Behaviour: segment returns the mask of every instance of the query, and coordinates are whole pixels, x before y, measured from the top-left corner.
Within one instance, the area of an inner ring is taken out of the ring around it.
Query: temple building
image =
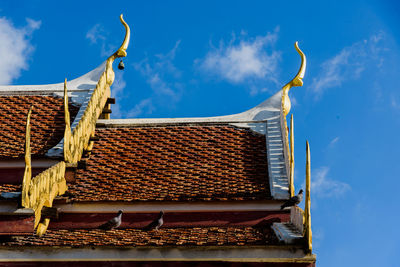
[[[250,110],[235,115],[201,118],[144,119],[110,119],[111,105],[116,102],[111,96],[111,86],[114,80],[113,62],[118,58],[126,57],[131,32],[121,15],[120,19],[127,32],[121,47],[97,68],[74,80],[45,85],[0,86],[0,265],[21,266],[25,264],[47,266],[61,265],[94,266],[315,266],[316,258],[312,251],[310,200],[310,155],[308,143],[306,149],[307,156],[304,193],[305,209],[294,206],[281,209],[282,205],[296,194],[294,187],[294,157],[293,114],[288,127],[287,118],[290,111],[289,88],[302,85],[306,67],[306,57],[296,43],[295,47],[301,58],[301,66],[296,76],[267,100]]]

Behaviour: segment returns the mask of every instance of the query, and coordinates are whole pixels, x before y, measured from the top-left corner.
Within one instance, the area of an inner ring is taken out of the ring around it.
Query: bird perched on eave
[[[148,231],[154,229],[157,231],[158,231],[158,229],[162,226],[164,222],[163,219],[164,211],[160,211],[160,212],[157,219],[152,222],[147,226],[143,229],[146,231]]]
[[[281,206],[281,210],[285,208],[285,207],[289,207],[297,205],[302,202],[303,196],[303,191],[304,190],[300,189],[298,195],[292,197],[283,204]]]
[[[122,210],[119,210],[117,216],[111,219],[107,222],[103,224],[98,228],[106,230],[111,230],[117,228],[121,225],[122,219]]]

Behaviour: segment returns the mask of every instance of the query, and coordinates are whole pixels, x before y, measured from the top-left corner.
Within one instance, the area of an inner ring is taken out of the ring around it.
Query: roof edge
[[[99,127],[124,127],[146,125],[152,125],[157,124],[161,125],[170,124],[186,124],[231,123],[251,123],[264,122],[271,119],[279,118],[281,111],[281,104],[282,90],[279,90],[278,92],[260,104],[255,107],[243,112],[235,114],[222,116],[204,117],[171,118],[139,118],[117,119],[98,120],[97,123]]]

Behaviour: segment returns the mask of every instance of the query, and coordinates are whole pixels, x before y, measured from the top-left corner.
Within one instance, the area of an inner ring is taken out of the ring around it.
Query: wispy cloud
[[[324,92],[326,90],[330,88],[341,86],[345,81],[350,80],[358,79],[365,70],[370,66],[381,67],[384,61],[381,55],[385,48],[383,43],[386,35],[382,32],[378,34],[373,35],[368,39],[354,43],[353,45],[343,48],[338,54],[322,63],[321,67],[322,69],[317,77],[313,79],[310,89],[314,92],[317,98],[321,96]]]
[[[106,57],[111,55],[114,51],[116,48],[115,46],[111,44],[106,42],[107,38],[109,34],[102,25],[103,24],[97,23],[91,28],[90,28],[86,34],[86,38],[89,40],[92,45],[100,45],[100,53],[102,57]]]
[[[101,50],[100,51],[100,55],[103,57],[107,57],[111,55],[114,51],[116,47],[108,43],[108,38],[109,34],[102,25],[98,23],[88,30],[85,37],[89,40],[92,45],[99,45]],[[115,78],[111,88],[111,96],[122,100],[125,94],[126,82],[124,78],[124,72],[116,71],[115,74]],[[126,113],[122,111],[122,106],[121,108],[120,102],[117,101],[115,105],[112,106],[112,111],[113,111],[111,116],[114,118],[119,118],[123,117]]]
[[[344,194],[351,189],[350,185],[346,183],[336,180],[331,179],[328,177],[329,169],[328,167],[322,167],[312,171],[311,188],[312,194],[318,197],[325,198],[334,197],[338,197]]]
[[[167,102],[172,105],[180,100],[183,87],[183,84],[179,82],[182,73],[173,63],[178,49],[182,41],[178,40],[173,48],[167,54],[158,54],[151,58],[148,57],[137,63],[133,63],[133,67],[145,78],[147,83],[152,90],[152,96],[143,100],[130,110],[126,115],[135,116],[143,114],[151,114],[156,108],[155,102]]]
[[[400,110],[400,102],[398,98],[393,94],[391,94],[390,99],[390,103],[392,108],[396,110]]]
[[[338,135],[337,137],[333,138],[329,144],[329,147],[333,147],[339,140],[340,138]]]
[[[126,87],[126,81],[125,81],[123,76],[123,72],[118,71],[116,72],[115,73],[115,78],[111,88],[111,96],[120,99],[124,96],[124,91]],[[122,116],[121,107],[118,101],[117,101],[115,105],[113,105],[112,110],[112,117],[115,118],[121,118]]]
[[[132,118],[136,117],[141,114],[151,114],[155,108],[154,106],[151,98],[147,98],[142,100],[131,109],[127,112],[126,117],[128,118]]]
[[[222,39],[218,47],[211,47],[211,50],[207,53],[203,59],[196,59],[195,64],[200,70],[212,76],[229,82],[233,84],[237,84],[246,83],[250,85],[252,95],[268,89],[265,86],[265,81],[271,81],[277,84],[277,75],[276,77],[278,63],[280,59],[280,52],[273,49],[274,45],[277,41],[279,28],[277,27],[274,32],[268,33],[264,36],[258,36],[246,39],[243,35],[237,40],[234,35],[227,45]],[[259,84],[260,80],[264,85]]]
[[[89,30],[86,35],[86,38],[89,39],[92,44],[95,44],[99,42],[97,41],[105,41],[106,39],[105,33],[104,29],[101,24],[96,24],[90,29]]]
[[[11,21],[4,17],[0,17],[0,80],[0,84],[8,84],[20,76],[21,71],[28,69],[28,62],[34,50],[34,46],[31,43],[31,38],[34,31],[40,28],[41,23],[42,22],[27,18],[27,25],[21,28],[16,28]]]

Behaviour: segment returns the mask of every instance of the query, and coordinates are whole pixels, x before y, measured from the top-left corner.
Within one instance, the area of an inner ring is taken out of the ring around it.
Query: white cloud
[[[312,195],[319,197],[338,197],[344,194],[351,189],[350,185],[346,183],[328,178],[329,167],[322,167],[317,169],[313,170],[311,177],[311,189]]]
[[[126,86],[126,83],[123,76],[123,72],[119,71],[115,72],[115,78],[111,88],[111,96],[119,99],[122,99],[124,94],[124,90]],[[118,101],[112,107],[112,117],[115,118],[122,118],[121,107]]]
[[[236,84],[252,81],[264,81],[268,80],[277,83],[277,66],[280,59],[280,52],[274,50],[270,48],[268,53],[266,48],[272,47],[275,43],[278,37],[278,27],[275,31],[264,36],[258,36],[249,40],[241,40],[237,43],[234,36],[226,46],[222,40],[218,48],[213,47],[206,55],[203,59],[196,59],[195,64],[200,70],[213,76],[216,76],[231,83]],[[266,90],[266,87],[261,87],[260,90],[254,89],[258,86],[252,86],[251,93],[254,94],[261,90]]]
[[[106,36],[104,29],[101,24],[96,24],[90,29],[89,30],[86,35],[86,38],[89,39],[92,44],[96,44],[99,40],[103,41],[106,40]]]
[[[19,77],[22,70],[28,70],[28,61],[34,49],[33,45],[30,43],[33,32],[40,28],[41,23],[42,22],[27,18],[27,25],[21,28],[16,28],[11,21],[4,17],[0,17],[0,80],[0,84],[9,84],[15,79]]]
[[[139,115],[144,113],[147,114],[151,114],[155,108],[154,108],[151,97],[143,100],[137,104],[130,110],[128,112],[126,117],[129,118],[137,117]]]
[[[372,36],[369,39],[357,42],[350,46],[342,49],[338,54],[322,63],[322,69],[317,77],[313,79],[310,89],[315,93],[317,98],[321,96],[325,90],[329,88],[341,86],[343,82],[354,79],[358,79],[365,70],[371,65],[380,68],[383,63],[383,59],[380,54],[385,50],[382,43],[384,39],[384,33],[380,33]]]
[[[149,114],[156,108],[154,102],[167,102],[171,105],[179,101],[183,85],[175,81],[182,76],[181,71],[176,68],[173,62],[180,44],[180,40],[178,40],[173,48],[167,54],[157,54],[151,59],[147,58],[137,63],[133,64],[134,68],[141,73],[141,74],[146,80],[153,92],[151,97],[143,100],[127,113],[134,117],[144,113]]]
[[[339,141],[340,137],[338,136],[334,138],[334,140],[333,138],[329,144],[330,147],[332,147]]]
[[[397,97],[396,99],[396,96],[392,94],[390,97],[390,103],[392,108],[396,110],[400,110],[400,102],[399,102]]]
[[[96,24],[91,28],[90,28],[86,34],[86,38],[89,39],[90,43],[93,45],[100,45],[100,53],[102,57],[106,57],[111,56],[112,53],[116,50],[116,46],[106,42],[109,34],[100,23]]]

